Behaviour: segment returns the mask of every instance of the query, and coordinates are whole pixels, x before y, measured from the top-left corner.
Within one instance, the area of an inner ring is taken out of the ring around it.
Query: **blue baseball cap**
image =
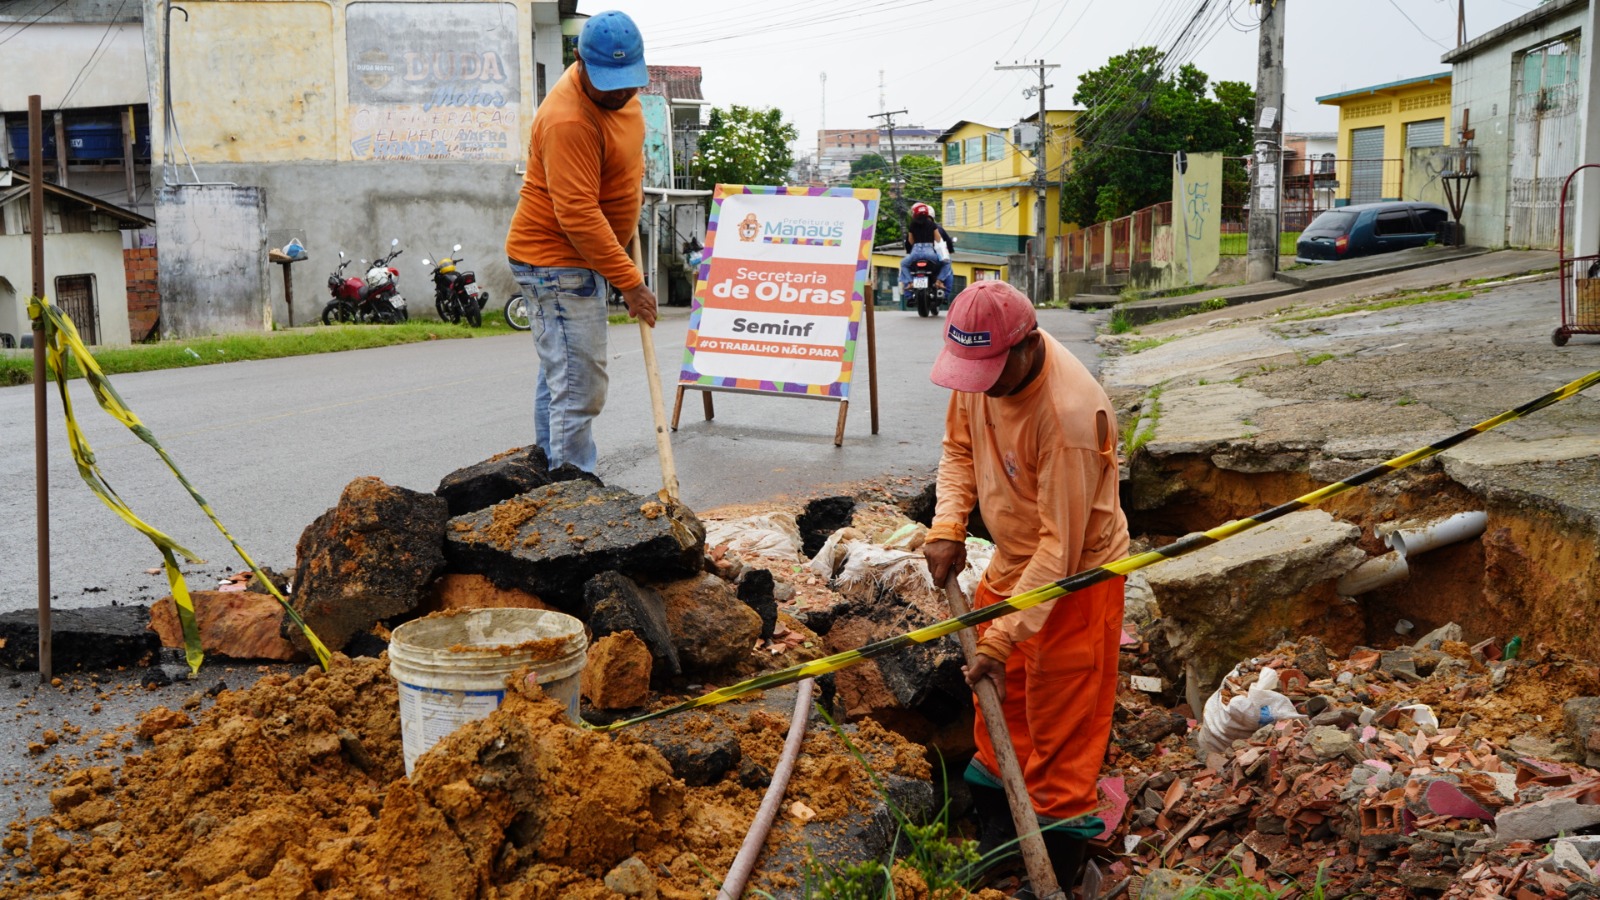
[[[578,54],[585,64],[585,71],[596,90],[606,91],[645,87],[649,81],[648,69],[644,58],[643,41],[637,26],[629,16],[622,12],[611,10],[594,15],[585,22],[579,37]]]

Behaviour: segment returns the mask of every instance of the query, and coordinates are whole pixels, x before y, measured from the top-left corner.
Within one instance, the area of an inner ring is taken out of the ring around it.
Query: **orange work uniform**
[[[594,270],[619,290],[628,291],[642,284],[642,275],[625,250],[636,229],[642,204],[644,118],[641,105],[635,98],[620,110],[602,110],[585,94],[576,66],[568,68],[539,107],[530,134],[529,158],[519,202],[507,236],[506,253],[511,259],[537,267],[574,267]]]
[[[979,393],[952,393],[937,483],[938,505],[928,539],[965,540],[968,514],[976,502],[997,547],[972,604],[981,607],[1126,555],[1129,542],[1126,520],[1120,508],[1115,416],[1108,398],[1091,373],[1052,336],[1041,334],[1046,359],[1038,376],[1019,393],[995,399]],[[1123,610],[1123,578],[1117,578],[979,626],[979,652],[1006,663],[1005,715],[1035,811],[1046,820],[1066,820],[1093,813],[1097,802],[1096,783],[1110,734]],[[993,776],[999,772],[981,711],[975,727],[979,763]]]

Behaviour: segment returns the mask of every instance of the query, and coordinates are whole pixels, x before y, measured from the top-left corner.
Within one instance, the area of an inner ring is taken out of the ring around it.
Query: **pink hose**
[[[799,682],[796,702],[782,755],[774,771],[766,793],[743,843],[717,895],[717,900],[737,900],[741,895],[769,834],[788,783],[805,734],[814,682],[809,677]]]

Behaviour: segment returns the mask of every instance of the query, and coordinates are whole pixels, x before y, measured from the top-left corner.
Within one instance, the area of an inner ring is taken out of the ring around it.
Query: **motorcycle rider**
[[[953,274],[950,256],[954,249],[954,239],[933,219],[933,210],[928,204],[918,202],[911,207],[911,218],[906,229],[905,245],[907,254],[900,263],[900,285],[903,291],[911,282],[910,267],[916,259],[925,259],[939,266],[939,280],[943,286],[946,298],[954,298]],[[943,240],[947,252],[942,260],[934,244],[939,238]]]

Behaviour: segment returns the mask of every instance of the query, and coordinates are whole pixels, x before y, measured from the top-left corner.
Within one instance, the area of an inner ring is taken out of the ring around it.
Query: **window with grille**
[[[953,223],[955,219],[955,201],[946,199],[943,219],[947,222]]]

